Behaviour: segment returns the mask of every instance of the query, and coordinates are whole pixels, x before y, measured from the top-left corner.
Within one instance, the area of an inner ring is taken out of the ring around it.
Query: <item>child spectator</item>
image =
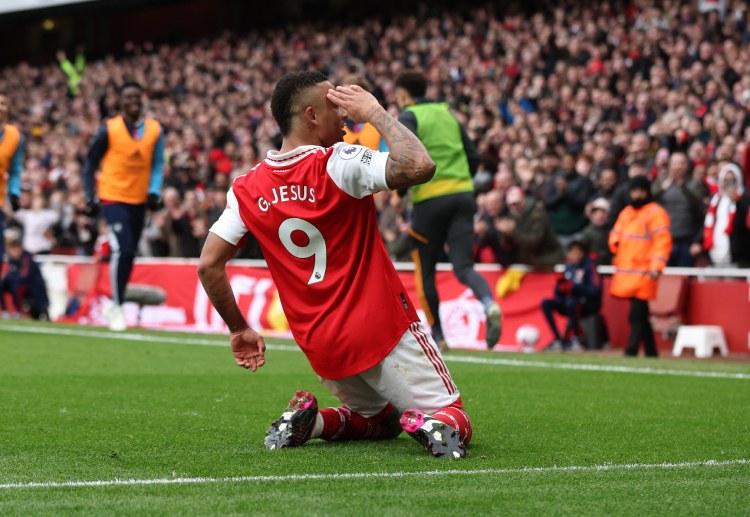
[[[595,263],[588,255],[588,251],[585,245],[580,241],[574,240],[569,244],[567,249],[564,274],[558,280],[554,290],[554,297],[550,299],[544,299],[541,304],[541,308],[555,338],[548,346],[546,350],[581,351],[582,347],[581,342],[582,333],[580,319],[598,312],[601,306],[601,286]],[[553,316],[554,312],[565,315],[568,320],[564,333],[560,333]]]
[[[42,320],[49,320],[48,312],[49,302],[45,282],[38,264],[33,259],[32,254],[23,249],[21,238],[17,231],[12,229],[5,232],[5,238],[8,271],[0,282],[0,307],[2,319],[20,319],[21,312],[27,307],[33,319]],[[13,301],[13,313],[9,312],[5,298],[8,293]]]

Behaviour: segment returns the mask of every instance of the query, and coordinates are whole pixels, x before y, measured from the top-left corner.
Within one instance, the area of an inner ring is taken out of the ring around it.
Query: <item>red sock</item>
[[[383,418],[393,411],[393,406],[389,403],[379,414],[369,418],[361,415],[344,406],[332,408],[319,409],[319,413],[323,419],[323,429],[320,438],[331,441],[343,441],[363,439],[376,440],[384,437],[388,430],[380,423]]]
[[[432,414],[432,417],[447,424],[457,431],[464,445],[468,445],[472,436],[472,426],[468,415],[463,408],[461,399],[459,398],[452,404]]]

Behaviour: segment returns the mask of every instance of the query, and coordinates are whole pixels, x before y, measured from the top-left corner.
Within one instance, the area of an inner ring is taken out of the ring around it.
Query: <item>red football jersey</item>
[[[249,230],[259,241],[294,337],[318,375],[330,379],[338,379],[361,373],[383,360],[418,316],[396,272],[381,238],[372,193],[388,188],[385,179],[385,165],[388,155],[359,146],[341,143],[329,148],[305,146],[284,154],[271,151],[266,159],[248,173],[236,179],[228,196],[228,208],[211,231],[234,245]]]

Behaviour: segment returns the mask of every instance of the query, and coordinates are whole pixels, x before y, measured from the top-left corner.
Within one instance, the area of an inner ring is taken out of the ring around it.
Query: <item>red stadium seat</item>
[[[664,275],[659,281],[656,298],[649,303],[652,325],[655,333],[660,333],[664,339],[673,340],[681,323],[685,320],[685,312],[687,296],[688,278],[683,276]]]

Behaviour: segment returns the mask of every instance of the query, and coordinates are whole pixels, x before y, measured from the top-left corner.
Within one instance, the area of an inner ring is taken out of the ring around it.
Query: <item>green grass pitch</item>
[[[0,326],[0,515],[473,515],[750,515],[750,362],[630,359],[612,355],[517,354],[450,351],[445,358],[475,425],[467,460],[434,460],[405,434],[390,442],[328,443],[316,440],[300,448],[265,451],[263,435],[297,388],[314,392],[322,406],[335,404],[292,342],[268,339],[267,365],[254,375],[235,366],[224,336],[130,331],[120,336],[95,328],[2,322]]]

